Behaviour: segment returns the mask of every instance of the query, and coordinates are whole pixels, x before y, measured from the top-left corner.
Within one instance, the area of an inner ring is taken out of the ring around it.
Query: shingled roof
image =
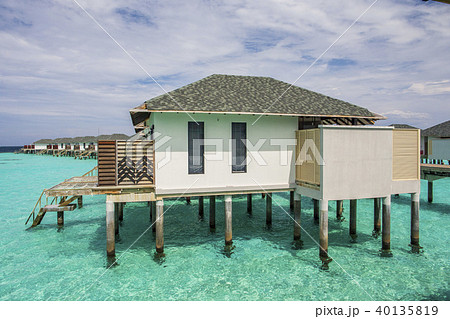
[[[393,124],[389,125],[389,126],[399,129],[419,129],[415,127],[408,124]]]
[[[450,136],[450,120],[447,121],[442,123],[441,123],[426,129],[421,132],[422,136],[444,137],[449,138]]]
[[[142,110],[163,111],[209,112],[230,113],[271,114],[280,115],[344,117],[358,117],[374,119],[384,119],[384,117],[371,112],[365,108],[296,86],[268,77],[226,75],[215,74],[146,101],[140,108]],[[130,111],[139,112],[139,107]]]

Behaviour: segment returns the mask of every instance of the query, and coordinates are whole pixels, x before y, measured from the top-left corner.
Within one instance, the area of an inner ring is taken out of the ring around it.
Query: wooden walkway
[[[428,201],[430,204],[433,200],[433,181],[444,178],[450,177],[450,165],[434,164],[428,164],[422,163],[420,167],[421,179],[424,179],[428,181]]]

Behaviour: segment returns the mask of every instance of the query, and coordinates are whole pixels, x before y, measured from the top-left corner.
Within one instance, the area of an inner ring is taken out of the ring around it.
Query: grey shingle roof
[[[403,129],[419,129],[408,124],[392,124],[388,126],[393,126],[394,128]]]
[[[450,137],[450,120],[447,121],[442,123],[441,123],[426,129],[422,131],[422,136],[426,136],[443,137]]]
[[[364,108],[302,88],[268,77],[225,75],[215,74],[144,102],[148,110],[167,111],[179,111],[228,112],[262,114],[310,115],[362,117],[378,119],[382,117]]]
[[[42,139],[35,142],[33,143],[36,144],[41,144],[64,143],[72,143],[70,144],[79,143],[96,143],[98,139],[99,140],[125,140],[129,138],[127,135],[123,134],[113,134],[109,135],[100,135],[96,137],[97,136],[87,136],[70,138],[64,137],[66,138],[46,139]]]

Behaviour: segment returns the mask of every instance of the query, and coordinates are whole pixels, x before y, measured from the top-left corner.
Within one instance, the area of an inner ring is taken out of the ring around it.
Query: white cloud
[[[427,95],[432,95],[450,93],[450,80],[442,80],[444,81],[432,82],[414,83],[407,89],[410,91],[418,94]]]
[[[100,1],[78,0],[113,37],[168,91],[214,73],[220,73],[270,76],[289,82],[294,81],[373,1],[320,0],[314,1],[282,0],[254,1],[249,0],[140,2],[136,0]],[[115,126],[123,128],[129,122],[129,134],[132,130],[127,111],[147,99],[163,93],[131,59],[72,1],[61,0],[33,1],[4,0],[0,6],[0,117],[7,115],[8,135],[19,135],[28,127],[20,124],[27,115],[30,122],[39,114],[46,114],[39,121],[54,129],[54,135],[68,135],[72,131],[89,130],[97,122],[115,132]],[[348,101],[394,118],[415,119],[415,124],[422,127],[450,117],[448,102],[450,71],[448,67],[448,53],[450,49],[450,5],[426,2],[383,0],[376,3],[314,67],[310,69],[297,85]],[[70,121],[63,125],[50,121],[65,114],[70,114]],[[327,66],[332,59],[354,61],[348,65]],[[10,143],[10,138],[0,134],[0,144]],[[86,117],[98,121],[87,123]],[[21,145],[31,141],[17,140]]]

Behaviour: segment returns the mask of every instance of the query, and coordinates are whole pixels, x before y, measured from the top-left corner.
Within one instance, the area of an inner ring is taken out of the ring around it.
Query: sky
[[[405,123],[421,128],[426,128],[450,119],[450,6],[439,2],[415,0],[377,0],[341,0],[261,0],[193,1],[73,0],[0,0],[0,145],[24,145],[40,139],[118,133],[133,134],[129,110],[149,99],[212,74],[226,74],[268,76],[367,108],[389,118],[377,124]]]

